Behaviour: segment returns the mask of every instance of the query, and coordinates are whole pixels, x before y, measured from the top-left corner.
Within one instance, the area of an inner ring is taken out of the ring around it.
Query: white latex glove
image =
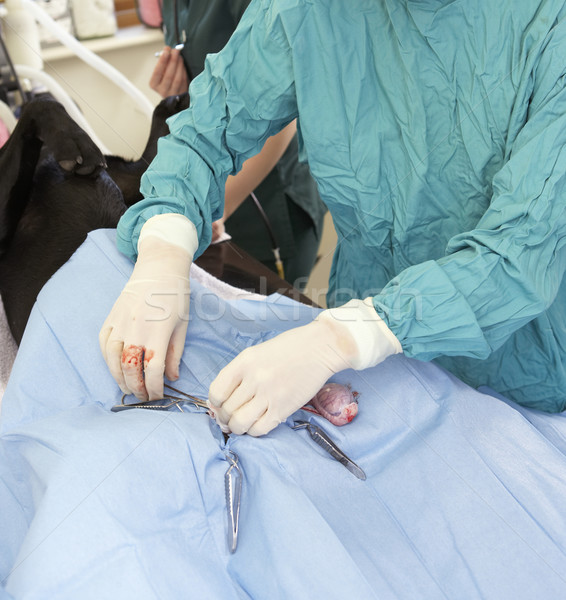
[[[364,300],[352,300],[341,307],[324,311],[310,324],[287,331],[268,341],[246,349],[221,371],[211,385],[209,391],[209,402],[222,429],[239,434],[247,433],[254,436],[264,435],[309,401],[334,373],[349,368],[360,370],[378,364],[390,355],[402,352],[400,343],[374,309],[371,298]]]
[[[193,256],[198,246],[196,227],[185,216],[177,214],[164,214],[149,218],[142,228],[138,243],[138,257],[132,274],[102,327],[99,338],[102,353],[111,373],[124,393],[131,393],[141,400],[153,400],[163,398],[163,376],[175,381],[179,375],[179,365],[184,346],[188,322],[190,297],[189,272]]]

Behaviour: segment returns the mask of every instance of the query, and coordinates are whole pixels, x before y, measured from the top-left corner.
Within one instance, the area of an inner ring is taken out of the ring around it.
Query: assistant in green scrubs
[[[140,226],[152,215],[168,212],[184,213],[196,226],[202,251],[209,244],[211,220],[221,214],[224,181],[263,141],[297,117],[309,164],[323,200],[330,209],[338,236],[328,299],[330,306],[369,296],[408,357],[437,361],[474,387],[485,383],[516,402],[548,411],[562,411],[566,406],[566,139],[566,4],[562,1],[473,0],[461,3],[450,0],[259,0],[252,3],[223,52],[208,58],[205,72],[191,84],[192,107],[170,120],[171,132],[141,183],[146,199],[129,209],[119,224],[119,248],[134,258]],[[170,193],[173,188],[182,192],[181,198]]]
[[[322,231],[323,219],[326,209],[319,196],[307,164],[298,160],[298,143],[295,137],[278,163],[254,192],[266,214],[280,250],[287,281],[303,287],[314,265]],[[220,51],[234,31],[251,0],[164,0],[162,10],[165,41],[171,48],[183,42],[182,55],[189,78],[193,78],[202,72],[206,55]],[[249,196],[225,222],[226,229],[238,245],[271,269],[276,271],[271,238],[254,202]]]

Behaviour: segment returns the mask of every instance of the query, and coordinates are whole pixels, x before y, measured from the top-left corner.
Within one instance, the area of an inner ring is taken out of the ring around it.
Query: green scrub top
[[[566,9],[561,0],[417,0],[254,0],[224,50],[208,58],[205,72],[191,83],[192,107],[170,120],[171,131],[141,183],[146,199],[128,210],[119,225],[120,248],[133,257],[140,228],[151,215],[173,211],[183,213],[196,224],[202,250],[209,244],[211,219],[220,216],[224,181],[269,136],[298,116],[305,152],[322,197],[331,212],[338,236],[328,296],[329,304],[339,304],[351,297],[373,296],[373,304],[401,343],[406,356],[424,360],[435,359],[474,387],[485,384],[519,403],[550,411],[562,411],[566,404],[566,212]]]
[[[307,164],[299,162],[297,140],[295,137],[278,163],[254,192],[268,217],[283,259],[294,259],[285,263],[288,279],[293,282],[296,277],[307,277],[313,265],[322,230],[324,215],[327,209],[321,201]],[[194,78],[203,71],[206,55],[220,51],[231,36],[251,0],[164,0],[162,8],[164,36],[166,44],[172,47],[180,43],[185,43],[181,53],[190,78]],[[249,197],[226,221],[226,227],[235,242],[259,260],[269,265],[274,265],[271,238],[255,206]],[[290,202],[299,207],[310,217],[310,222],[301,218]],[[306,251],[304,242],[301,238],[313,239]],[[304,257],[297,257],[298,252],[306,252]],[[298,268],[289,267],[298,263]]]

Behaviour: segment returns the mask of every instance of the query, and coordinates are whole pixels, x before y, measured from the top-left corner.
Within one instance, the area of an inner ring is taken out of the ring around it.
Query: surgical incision
[[[305,409],[308,410],[310,405],[325,418],[333,424],[339,426],[344,425],[352,421],[358,411],[357,392],[352,392],[349,386],[337,383],[326,383],[319,391],[309,402]]]

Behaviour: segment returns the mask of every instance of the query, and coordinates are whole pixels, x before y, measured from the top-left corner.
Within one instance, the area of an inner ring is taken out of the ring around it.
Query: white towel
[[[207,288],[218,296],[226,300],[232,300],[244,298],[250,300],[257,300],[264,301],[266,296],[252,293],[243,289],[234,287],[220,280],[198,266],[194,263],[191,268],[191,277]]]

